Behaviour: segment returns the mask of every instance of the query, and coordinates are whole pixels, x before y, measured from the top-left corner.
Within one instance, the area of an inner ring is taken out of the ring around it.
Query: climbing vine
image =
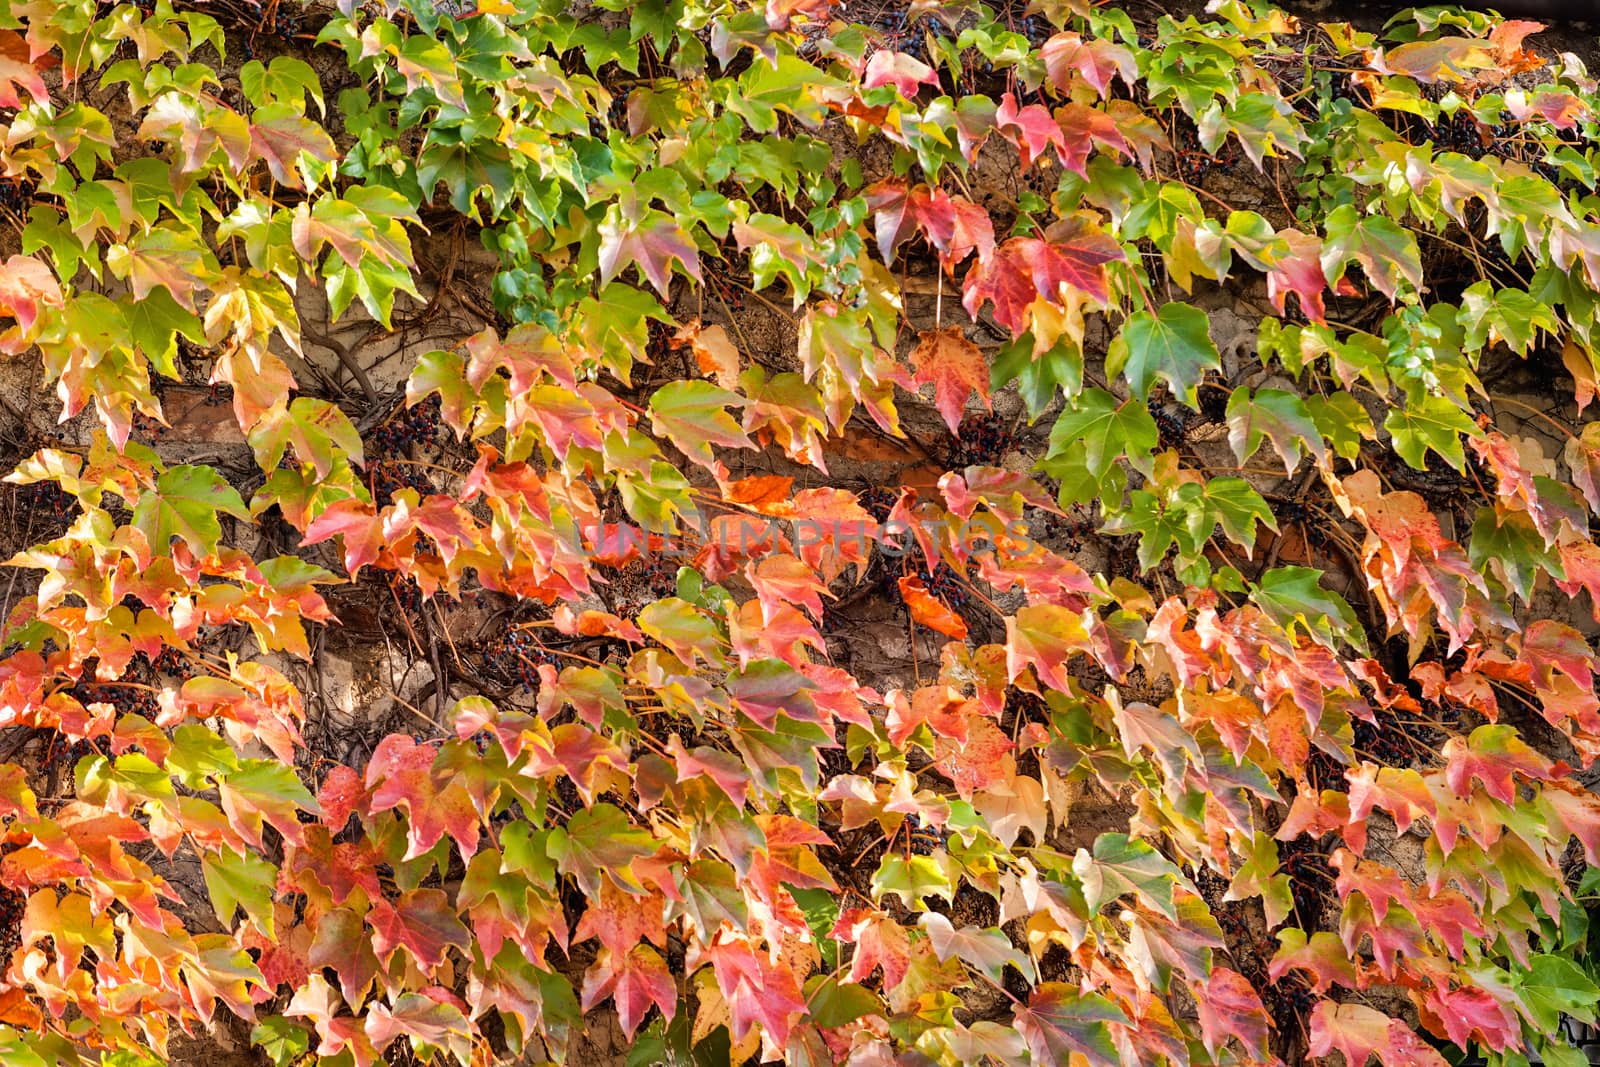
[[[1582,417],[1595,395],[1600,272],[1599,87],[1576,57],[1539,47],[1541,26],[1432,6],[1376,27],[1311,23],[1235,0],[1180,18],[1076,0],[939,4],[713,0],[380,2],[0,0],[0,350],[55,391],[61,434],[25,442],[6,480],[38,524],[14,556],[0,667],[0,912],[16,929],[0,992],[0,1060],[15,1065],[165,1063],[174,1034],[237,1028],[274,1066],[577,1060],[587,1021],[608,1004],[639,1062],[1262,1064],[1341,1054],[1348,1064],[1587,1063],[1560,1024],[1594,1020],[1600,994],[1587,917],[1600,882],[1600,799],[1585,786],[1600,743],[1590,612],[1600,623],[1600,428]],[[331,746],[315,680],[338,589],[372,587],[435,681],[370,748]],[[905,629],[912,671],[889,678],[838,640],[842,611],[876,598]],[[175,442],[167,390],[194,384],[237,426],[238,464]],[[870,488],[831,472],[864,440],[938,464],[940,477]],[[483,654],[455,647],[448,614],[470,599],[502,606]],[[1247,344],[1219,345],[1213,295],[1261,291]],[[385,396],[369,354],[382,341],[406,364],[404,396]],[[1121,821],[1084,836],[1072,810],[1093,792]]]

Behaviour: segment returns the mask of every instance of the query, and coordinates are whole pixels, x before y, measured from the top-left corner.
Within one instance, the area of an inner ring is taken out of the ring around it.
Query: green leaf
[[[1251,598],[1267,616],[1290,632],[1296,623],[1330,647],[1338,640],[1345,640],[1365,651],[1366,640],[1353,610],[1343,598],[1324,589],[1321,584],[1322,572],[1312,568],[1296,566],[1280,566],[1269,571],[1252,587]]]
[[[1060,478],[1068,466],[1081,462],[1094,480],[1103,483],[1107,472],[1119,458],[1127,458],[1137,469],[1148,470],[1148,459],[1159,443],[1159,431],[1146,405],[1136,400],[1119,403],[1111,394],[1101,389],[1093,388],[1083,391],[1058,418],[1051,432],[1049,450],[1038,466],[1046,473]]]
[[[858,983],[842,981],[835,975],[818,975],[806,982],[805,991],[812,1020],[819,1026],[832,1028],[845,1026],[866,1015],[884,1014],[886,1010],[884,1003],[877,995]]]
[[[711,445],[754,449],[755,445],[725,409],[729,406],[740,406],[744,401],[737,395],[704,381],[684,380],[671,383],[654,392],[649,405],[653,427],[691,458],[709,468],[715,460]]]
[[[1108,375],[1123,374],[1127,379],[1137,400],[1146,401],[1158,377],[1164,379],[1179,398],[1191,408],[1197,408],[1197,387],[1207,370],[1221,370],[1220,355],[1208,332],[1208,315],[1199,308],[1181,302],[1168,302],[1155,314],[1142,310],[1129,317],[1107,351],[1106,370]]]
[[[1465,473],[1465,457],[1460,435],[1478,436],[1480,432],[1474,422],[1457,406],[1445,398],[1428,395],[1402,408],[1391,409],[1385,420],[1384,427],[1391,435],[1393,448],[1409,466],[1421,470],[1426,468],[1426,454],[1430,449],[1438,454],[1454,469]]]
[[[1344,203],[1330,214],[1325,225],[1326,237],[1321,257],[1323,271],[1331,286],[1337,287],[1351,261],[1359,264],[1372,284],[1392,300],[1396,295],[1401,280],[1408,282],[1413,289],[1420,289],[1424,283],[1420,253],[1414,235],[1386,216],[1360,214],[1355,207]]]
[[[1305,402],[1296,394],[1276,389],[1261,389],[1251,396],[1248,390],[1241,388],[1234,391],[1227,404],[1226,414],[1229,430],[1229,442],[1238,461],[1243,465],[1255,453],[1265,437],[1284,464],[1286,475],[1292,475],[1304,451],[1308,448],[1319,461],[1327,454],[1321,432]]]
[[[1527,970],[1513,970],[1513,981],[1519,992],[1524,1013],[1533,1025],[1552,1034],[1559,1026],[1561,1014],[1570,1015],[1585,1023],[1592,1023],[1596,1020],[1595,1007],[1600,998],[1600,987],[1570,959],[1548,954],[1540,954],[1533,957]]]
[[[262,857],[250,854],[243,855],[224,850],[216,853],[202,853],[202,870],[216,916],[226,929],[232,929],[236,909],[242,908],[247,916],[270,938],[275,937],[273,900],[278,868]]]
[[[224,513],[245,522],[252,518],[237,491],[225,482],[216,471],[208,467],[181,465],[170,469],[158,477],[155,490],[141,493],[132,515],[133,525],[144,533],[153,552],[165,552],[174,537],[181,538],[201,557],[215,552],[222,534],[218,513]]]
[[[1305,398],[1304,403],[1315,425],[1317,434],[1331,442],[1335,454],[1352,461],[1359,456],[1361,441],[1375,439],[1375,432],[1370,416],[1357,400],[1349,393],[1339,392],[1327,397],[1313,395]]]
[[[1173,901],[1174,886],[1188,884],[1175,866],[1146,842],[1119,833],[1103,833],[1096,838],[1092,853],[1080,850],[1073,864],[1073,871],[1082,883],[1090,908],[1097,909],[1127,893],[1134,893],[1142,903],[1174,921],[1178,918]]]
[[[359,432],[342,410],[327,401],[306,397],[296,397],[287,408],[276,407],[264,414],[249,434],[249,440],[261,469],[271,471],[290,450],[298,462],[312,464],[319,478],[327,479],[339,457],[357,466],[364,463],[363,447]]]
[[[591,898],[599,894],[602,875],[608,876],[620,887],[633,892],[640,888],[640,883],[629,867],[633,859],[656,852],[656,841],[649,832],[632,825],[625,813],[614,805],[602,802],[574,814],[564,829],[553,830],[547,845],[548,854],[555,860],[561,872],[572,876]]]

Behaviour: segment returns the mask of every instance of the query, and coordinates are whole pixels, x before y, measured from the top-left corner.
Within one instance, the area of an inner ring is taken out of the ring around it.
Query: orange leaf
[[[907,605],[913,620],[956,640],[964,640],[968,634],[968,627],[964,619],[930,594],[922,582],[915,577],[900,577],[899,582],[900,592]]]

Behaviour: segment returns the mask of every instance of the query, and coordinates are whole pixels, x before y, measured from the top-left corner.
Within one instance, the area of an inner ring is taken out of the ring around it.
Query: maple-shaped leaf
[[[1422,288],[1423,276],[1420,254],[1414,235],[1384,215],[1361,215],[1353,206],[1346,204],[1334,209],[1325,223],[1326,237],[1320,257],[1323,272],[1330,285],[1338,286],[1350,261],[1358,263],[1370,281],[1386,296],[1394,300],[1402,278],[1414,288]]]
[[[754,444],[726,409],[729,405],[742,406],[742,398],[708,382],[684,380],[670,383],[654,393],[649,404],[653,427],[691,458],[709,468],[715,461],[710,445],[739,448],[756,448]]]
[[[35,103],[45,106],[49,104],[49,92],[35,63],[36,58],[25,39],[13,30],[0,30],[0,108],[20,109],[24,106],[18,94],[18,88],[25,90]]]
[[[336,502],[324,510],[307,525],[301,544],[309,546],[336,536],[342,537],[344,546],[344,562],[347,571],[353,578],[361,568],[376,561],[386,545],[382,519],[369,504],[353,498],[348,498]]]
[[[969,397],[974,390],[986,407],[990,406],[989,397],[990,372],[988,364],[979,348],[965,336],[961,326],[953,326],[933,331],[923,331],[909,358],[915,370],[915,381],[919,384],[933,383],[935,390],[935,404],[953,435],[959,436],[958,430]]]
[[[215,853],[206,852],[200,857],[204,878],[218,920],[231,930],[236,908],[241,908],[253,923],[269,938],[275,937],[273,901],[278,872],[275,866],[259,856],[237,853],[225,849]]]
[[[1025,1007],[1016,1010],[1016,1028],[1024,1037],[1037,1064],[1066,1064],[1076,1055],[1084,1058],[1091,1067],[1121,1067],[1111,1029],[1111,1025],[1129,1025],[1129,1020],[1122,1010],[1105,998],[1095,994],[1080,995],[1070,984],[1048,981],[1034,988]]]
[[[981,929],[972,925],[958,929],[943,915],[931,912],[922,915],[919,921],[941,962],[956,958],[979,971],[997,984],[1002,980],[1002,973],[1007,965],[1014,967],[1021,975],[1031,980],[1035,974],[1033,962],[1013,945],[999,928]]]
[[[637,265],[644,276],[664,298],[668,295],[672,260],[677,260],[684,272],[698,282],[703,282],[697,249],[689,235],[671,215],[640,204],[635,196],[625,196],[611,206],[600,226],[599,262],[602,286],[608,282],[630,263]]]
[[[1309,1049],[1312,1056],[1323,1057],[1336,1050],[1344,1056],[1347,1067],[1364,1067],[1375,1052],[1382,1063],[1407,1065],[1411,1067],[1445,1067],[1446,1062],[1442,1055],[1419,1039],[1409,1026],[1374,1009],[1358,1003],[1340,1003],[1324,1000],[1318,1002],[1311,1015]]]
[[[913,620],[955,640],[964,640],[968,634],[968,627],[965,620],[933,595],[919,578],[911,577],[902,577],[898,579],[899,592]]]
[[[993,302],[995,320],[1019,337],[1030,326],[1029,308],[1040,296],[1051,303],[1061,300],[1060,287],[1066,285],[1102,303],[1109,298],[1106,265],[1125,259],[1121,246],[1095,223],[1075,214],[1051,226],[1044,239],[1033,237],[1014,237],[998,247],[987,261],[980,261],[969,271],[964,282],[963,304],[969,314],[976,318],[985,302]]]
[[[1121,374],[1126,377],[1136,399],[1143,401],[1147,398],[1158,377],[1165,380],[1176,395],[1192,408],[1197,408],[1197,387],[1207,370],[1221,370],[1220,355],[1209,334],[1207,314],[1198,307],[1180,302],[1168,302],[1155,315],[1146,310],[1130,315],[1107,351],[1106,369],[1108,374]]]
[[[380,960],[387,962],[397,948],[405,947],[421,967],[431,970],[442,963],[448,948],[454,947],[465,953],[471,952],[472,939],[461,922],[446,893],[440,889],[426,888],[402,892],[392,905],[383,899],[375,901],[366,919],[373,930],[372,948]]]
[[[848,976],[851,982],[864,982],[877,968],[882,967],[884,991],[892,991],[904,980],[910,965],[910,944],[908,931],[888,913],[875,909],[852,907],[842,911],[829,936],[855,945]]]
[[[1287,297],[1292,292],[1298,299],[1301,312],[1313,323],[1323,323],[1326,316],[1325,293],[1329,286],[1321,261],[1322,241],[1315,236],[1291,228],[1276,232],[1276,238],[1286,243],[1288,253],[1273,260],[1268,271],[1268,296],[1279,315],[1285,314]]]
[[[1062,128],[1048,109],[1039,103],[1019,107],[1015,94],[1007,93],[1002,98],[994,113],[994,130],[1019,150],[1021,168],[1025,171],[1049,149],[1054,148],[1059,158],[1066,161],[1066,140]]]
[[[921,85],[939,86],[939,79],[936,71],[910,54],[880,48],[869,58],[863,77],[863,87],[869,89],[888,84],[894,85],[899,93],[908,100],[915,100]]]
[[[1006,645],[1008,679],[1013,682],[1026,669],[1031,667],[1042,683],[1061,691],[1068,691],[1070,687],[1065,670],[1065,661],[1072,653],[1089,651],[1088,634],[1080,614],[1060,605],[1037,604],[1024,607],[1006,621],[1008,639]]]
[[[1327,931],[1318,931],[1307,937],[1306,932],[1292,926],[1277,932],[1279,947],[1268,965],[1268,978],[1275,983],[1290,970],[1301,970],[1310,976],[1313,993],[1321,994],[1335,984],[1357,989],[1360,980],[1356,965],[1337,934]]]
[[[668,1022],[675,1016],[678,999],[676,984],[671,973],[659,952],[647,945],[638,944],[624,951],[602,948],[596,960],[585,973],[581,1001],[582,1010],[589,1011],[608,997],[613,997],[624,1036],[631,1039],[652,1004],[658,1006]]]
[[[1124,705],[1116,689],[1108,685],[1106,694],[1125,754],[1132,760],[1141,749],[1147,750],[1153,755],[1170,780],[1181,780],[1187,763],[1186,756],[1198,764],[1202,762],[1199,746],[1190,732],[1183,727],[1173,715],[1143,702],[1135,701]]]
[[[366,769],[366,785],[373,790],[368,809],[374,814],[399,807],[404,808],[409,816],[407,831],[409,846],[405,858],[410,860],[427,852],[447,833],[455,840],[464,858],[470,859],[477,847],[480,836],[480,817],[467,791],[459,782],[441,783],[434,778],[433,767],[439,751],[434,745],[419,745],[409,736],[397,733],[385,737],[376,747]]]
[[[1228,401],[1226,414],[1229,430],[1228,440],[1236,457],[1242,465],[1257,451],[1263,438],[1267,439],[1284,464],[1286,475],[1292,475],[1304,451],[1309,450],[1320,462],[1327,454],[1322,435],[1304,400],[1295,393],[1276,389],[1260,389],[1252,396],[1246,388],[1235,389]]]
[[[1540,781],[1558,776],[1560,764],[1554,764],[1522,740],[1513,726],[1499,724],[1487,724],[1477,728],[1467,737],[1452,737],[1445,744],[1443,753],[1446,760],[1445,775],[1448,785],[1458,796],[1467,797],[1472,794],[1471,780],[1476,777],[1490,796],[1508,805],[1516,803],[1516,775]]]
[[[1148,843],[1124,834],[1102,833],[1095,840],[1092,853],[1081,848],[1073,862],[1073,871],[1082,883],[1085,896],[1091,907],[1099,907],[1125,894],[1132,893],[1146,906],[1175,921],[1174,888],[1180,885],[1190,889],[1177,868]]]
[[[1049,80],[1063,95],[1070,95],[1074,84],[1074,75],[1086,82],[1103,99],[1108,96],[1112,80],[1119,76],[1131,91],[1139,75],[1137,65],[1131,51],[1107,39],[1084,39],[1077,32],[1056,33],[1040,47],[1040,55],[1044,62]]]
[[[1479,431],[1473,420],[1454,403],[1447,399],[1430,395],[1401,407],[1392,409],[1385,418],[1384,427],[1390,434],[1394,451],[1412,467],[1419,470],[1426,469],[1428,450],[1434,451],[1459,472],[1464,469],[1465,457],[1460,435],[1476,436]]]
[[[329,402],[308,397],[297,397],[286,407],[277,407],[265,413],[250,432],[249,439],[260,466],[270,472],[291,449],[296,460],[313,465],[318,477],[326,479],[332,472],[336,460],[343,458],[356,465],[364,464],[364,452],[359,432],[344,412]]]
[[[142,493],[132,511],[132,524],[142,532],[152,550],[165,551],[174,537],[182,540],[199,556],[214,553],[222,535],[219,513],[249,522],[251,514],[236,490],[211,467],[180,465],[169,469],[157,477],[155,488]]]
[[[24,334],[30,332],[38,318],[41,308],[61,308],[65,301],[59,282],[46,264],[32,256],[12,255],[0,269],[0,312],[14,317]]]
[[[632,825],[622,810],[608,803],[601,803],[573,814],[566,827],[553,832],[547,849],[563,873],[571,875],[593,900],[599,896],[602,876],[608,877],[623,889],[638,889],[638,879],[629,868],[631,860],[656,852],[655,840],[649,832]]]
[[[1088,181],[1087,160],[1095,145],[1101,145],[1125,157],[1132,155],[1115,119],[1107,112],[1072,100],[1057,110],[1055,117],[1062,130],[1061,155],[1065,168]]]
[[[1192,987],[1205,1046],[1213,1056],[1232,1039],[1237,1039],[1256,1061],[1267,1059],[1267,1042],[1270,1020],[1255,989],[1244,976],[1229,968],[1217,966],[1206,980],[1195,982]]]
[[[1055,477],[1063,477],[1067,469],[1080,461],[1093,479],[1103,484],[1106,475],[1119,458],[1127,458],[1137,469],[1148,469],[1149,458],[1159,444],[1159,430],[1147,406],[1135,399],[1120,402],[1108,391],[1090,387],[1071,400],[1052,428],[1048,453],[1040,463],[1041,469]]]

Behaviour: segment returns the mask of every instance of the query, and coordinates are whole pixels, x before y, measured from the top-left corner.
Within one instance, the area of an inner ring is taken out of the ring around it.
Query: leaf
[[[1023,1036],[1037,1064],[1066,1064],[1075,1054],[1084,1058],[1091,1067],[1119,1067],[1120,1061],[1110,1028],[1111,1024],[1130,1025],[1126,1015],[1109,1000],[1095,994],[1079,995],[1069,984],[1048,981],[1037,986],[1031,993],[1026,1007],[1018,1008],[1015,1014],[1017,1029]]]
[[[900,577],[898,581],[898,588],[913,620],[955,640],[964,640],[968,634],[968,627],[965,620],[932,595],[921,581],[914,577]]]
[[[373,931],[371,948],[381,962],[387,963],[397,948],[405,947],[420,967],[432,970],[443,963],[448,949],[453,946],[464,953],[470,952],[472,942],[468,930],[461,923],[447,896],[441,889],[425,888],[402,892],[392,905],[386,900],[376,900],[366,918]]]
[[[1216,967],[1206,981],[1194,983],[1193,990],[1205,1047],[1213,1056],[1231,1039],[1237,1039],[1256,1061],[1267,1059],[1269,1019],[1259,997],[1247,979],[1236,971],[1225,967]]]
[[[269,938],[275,937],[273,900],[278,871],[273,865],[262,857],[225,850],[216,853],[206,852],[201,855],[202,870],[215,913],[226,929],[232,929],[236,908],[242,908],[250,920]]]
[[[908,100],[915,100],[921,85],[939,86],[939,77],[933,69],[909,54],[883,48],[874,52],[867,64],[862,83],[864,88],[870,89],[887,84],[893,84],[899,93]]]
[[[865,1016],[885,1014],[885,1006],[878,996],[853,981],[841,981],[838,977],[817,975],[806,983],[809,1014],[818,1026],[829,1028],[843,1027]]]
[[[1525,1015],[1532,1024],[1548,1033],[1554,1033],[1560,1025],[1563,1016],[1570,1015],[1584,1023],[1594,1023],[1595,1007],[1600,1000],[1600,988],[1573,960],[1545,953],[1533,955],[1528,968],[1514,972],[1514,981]]]
[[[1040,56],[1044,62],[1049,80],[1063,95],[1069,95],[1074,85],[1073,74],[1085,81],[1103,99],[1108,97],[1112,81],[1119,76],[1130,90],[1135,86],[1138,75],[1135,59],[1128,49],[1104,39],[1085,40],[1075,31],[1054,34],[1040,48]]]
[[[1014,946],[998,928],[982,929],[970,925],[957,930],[946,917],[931,911],[922,915],[919,920],[941,962],[956,958],[973,967],[997,984],[1001,982],[1003,969],[1008,965],[1013,966],[1025,978],[1031,981],[1035,975],[1034,963]]]
[[[655,853],[655,841],[649,832],[632,826],[622,810],[608,803],[600,803],[574,814],[565,828],[556,830],[550,839],[549,852],[563,874],[571,875],[591,898],[599,896],[602,874],[624,889],[638,889],[638,880],[629,867],[632,860]]]
[[[359,432],[342,410],[329,402],[308,397],[297,397],[286,407],[276,407],[265,414],[250,432],[249,439],[259,465],[265,470],[273,470],[291,448],[297,461],[312,464],[319,478],[328,479],[337,460],[342,459],[356,465],[364,464],[363,447]]]
[[[711,467],[715,460],[710,445],[755,449],[755,445],[725,409],[730,405],[742,405],[741,398],[708,382],[687,380],[673,382],[657,390],[650,399],[649,409],[655,431],[664,435],[687,455],[704,466]]]
[[[1174,887],[1186,883],[1175,866],[1146,842],[1119,833],[1102,833],[1095,839],[1092,856],[1081,848],[1073,863],[1074,872],[1084,884],[1084,891],[1091,907],[1098,908],[1127,893],[1134,893],[1140,902],[1175,922],[1177,917],[1173,901]]]
[[[1343,598],[1324,589],[1320,583],[1324,572],[1308,567],[1287,566],[1275,568],[1263,575],[1252,588],[1251,599],[1277,624],[1292,631],[1296,623],[1330,647],[1337,640],[1348,641],[1359,649],[1365,648],[1366,640],[1353,610]]]
[[[1457,471],[1465,471],[1465,457],[1460,435],[1477,436],[1480,432],[1474,422],[1452,402],[1440,397],[1426,396],[1419,402],[1392,409],[1386,417],[1383,427],[1390,433],[1394,450],[1414,469],[1426,469],[1426,453],[1430,449],[1438,454]]]
[[[1197,387],[1207,370],[1221,370],[1220,355],[1208,332],[1208,315],[1198,307],[1178,302],[1168,302],[1154,315],[1147,311],[1139,311],[1129,317],[1107,352],[1107,373],[1125,375],[1137,400],[1146,401],[1158,377],[1167,381],[1175,394],[1192,409],[1197,407]]]
[[[1364,1005],[1353,1003],[1338,1004],[1324,1000],[1317,1003],[1311,1015],[1309,1049],[1312,1056],[1323,1057],[1336,1050],[1343,1054],[1347,1067],[1364,1067],[1372,1054],[1377,1053],[1383,1063],[1406,1064],[1416,1067],[1445,1067],[1446,1061],[1439,1053],[1423,1042],[1403,1023]]]
[[[24,106],[18,94],[18,88],[25,90],[35,103],[44,106],[49,105],[49,92],[34,62],[28,43],[21,35],[11,30],[0,30],[0,108],[20,109]]]
[[[959,436],[959,428],[969,396],[975,390],[985,405],[989,406],[989,367],[980,349],[965,337],[961,327],[953,326],[934,331],[923,331],[909,358],[915,370],[915,381],[919,384],[933,383],[935,390],[935,404],[953,435]]]
[[[1028,328],[1028,307],[1039,297],[1048,302],[1060,302],[1062,285],[1081,292],[1102,303],[1109,299],[1106,265],[1125,259],[1121,246],[1095,224],[1075,214],[1049,228],[1046,239],[1017,237],[999,246],[987,262],[980,261],[968,273],[963,285],[963,306],[976,318],[985,302],[993,302],[995,320],[1018,336]]]
[[[1269,981],[1278,982],[1284,974],[1297,969],[1310,975],[1312,992],[1320,995],[1336,983],[1353,989],[1359,986],[1359,978],[1355,963],[1337,935],[1328,931],[1317,931],[1308,937],[1303,930],[1289,927],[1277,932],[1279,947],[1268,966]]]
[[[625,197],[610,207],[600,227],[599,264],[603,286],[630,264],[634,264],[663,298],[668,296],[671,265],[675,259],[687,275],[699,282],[703,282],[697,249],[686,231],[673,217],[652,208],[641,207],[634,197]]]
[[[1324,295],[1329,286],[1320,257],[1324,243],[1316,236],[1292,229],[1284,229],[1276,234],[1277,239],[1285,242],[1289,253],[1273,260],[1268,271],[1268,296],[1280,316],[1286,313],[1287,296],[1292,293],[1298,298],[1300,309],[1307,319],[1315,323],[1325,322],[1326,314]]]
[[[585,973],[581,999],[582,1010],[588,1012],[609,996],[614,999],[624,1036],[631,1040],[652,1003],[659,1008],[669,1022],[675,1014],[678,1000],[677,988],[672,975],[658,951],[641,943],[623,953],[604,947],[595,962]]]
[[[1460,797],[1472,796],[1471,779],[1476,778],[1490,796],[1508,805],[1516,803],[1515,775],[1519,775],[1536,780],[1551,778],[1555,765],[1523,741],[1512,726],[1490,724],[1477,727],[1468,737],[1451,737],[1444,746],[1446,783]]]
[[[1330,214],[1325,225],[1326,237],[1321,255],[1321,266],[1330,285],[1337,287],[1350,261],[1358,263],[1372,283],[1391,300],[1395,299],[1400,281],[1405,280],[1414,289],[1422,288],[1423,276],[1420,254],[1415,237],[1388,217],[1376,215],[1363,216],[1351,205],[1343,204]]]
[[[216,549],[222,533],[218,512],[249,522],[251,515],[237,491],[226,483],[216,471],[209,467],[182,465],[169,469],[157,478],[155,490],[142,493],[133,509],[132,522],[144,535],[153,550],[165,551],[174,537],[182,539],[199,555],[211,555]]]
[[[1251,396],[1247,389],[1235,389],[1229,399],[1226,411],[1230,445],[1238,461],[1243,464],[1254,455],[1264,436],[1284,463],[1286,476],[1293,474],[1304,450],[1308,450],[1320,461],[1327,455],[1322,435],[1305,402],[1297,394],[1275,389],[1261,389]]]
[[[1119,458],[1126,458],[1137,467],[1144,467],[1159,443],[1159,431],[1147,406],[1134,398],[1120,403],[1109,392],[1091,387],[1072,400],[1057,420],[1051,431],[1049,451],[1039,465],[1045,472],[1058,477],[1057,469],[1069,462],[1082,461],[1092,477],[1103,484],[1106,473]]]

